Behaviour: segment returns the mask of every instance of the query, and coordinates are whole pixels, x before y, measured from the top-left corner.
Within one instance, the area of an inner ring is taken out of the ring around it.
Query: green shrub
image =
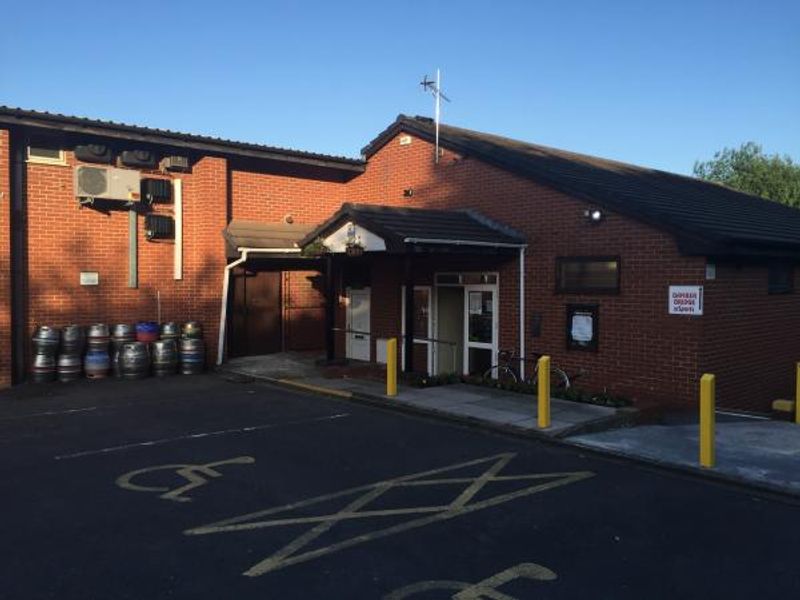
[[[631,406],[631,401],[625,397],[612,395],[607,390],[597,393],[591,393],[573,386],[567,389],[553,388],[550,394],[556,398],[571,401],[613,407]],[[494,388],[500,390],[532,395],[536,395],[538,391],[537,386],[522,382],[504,382],[473,375],[466,375],[461,377],[461,381],[468,384]]]

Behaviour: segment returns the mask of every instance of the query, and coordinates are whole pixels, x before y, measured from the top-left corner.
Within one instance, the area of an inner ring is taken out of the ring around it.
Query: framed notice
[[[80,272],[80,286],[95,286],[99,285],[99,274],[96,272]]]
[[[598,347],[598,341],[599,309],[597,305],[581,305],[572,304],[567,305],[566,326],[567,349],[574,349],[596,351]]]
[[[703,315],[703,286],[669,286],[668,304],[669,314],[682,315]]]

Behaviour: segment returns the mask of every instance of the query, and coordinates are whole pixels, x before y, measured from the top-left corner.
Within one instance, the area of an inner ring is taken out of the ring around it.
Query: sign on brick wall
[[[703,315],[703,286],[669,286],[669,314],[688,315]]]

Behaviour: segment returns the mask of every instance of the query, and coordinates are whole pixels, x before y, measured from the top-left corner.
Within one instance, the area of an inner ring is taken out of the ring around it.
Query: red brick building
[[[545,352],[569,372],[584,371],[581,386],[627,396],[637,401],[676,404],[693,402],[701,372],[717,373],[719,402],[727,406],[765,410],[772,399],[791,393],[794,361],[800,356],[800,306],[792,289],[800,243],[800,212],[694,179],[445,126],[440,131],[441,152],[435,161],[433,125],[428,119],[401,117],[364,149],[363,159],[349,159],[4,107],[0,114],[0,344],[0,386],[23,381],[29,365],[29,339],[35,325],[147,320],[202,321],[212,363],[223,357],[301,349],[326,349],[334,357],[382,361],[388,337],[414,338],[403,353],[406,367],[433,372],[483,373],[502,348],[530,357]],[[135,179],[126,197],[112,189]]]

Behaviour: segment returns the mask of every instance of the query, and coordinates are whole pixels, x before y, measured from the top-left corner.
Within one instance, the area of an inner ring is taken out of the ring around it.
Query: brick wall
[[[11,309],[11,283],[10,242],[11,230],[10,226],[11,210],[10,175],[10,146],[9,131],[0,129],[0,349],[0,388],[10,385],[11,381]]]
[[[297,224],[318,224],[339,208],[344,200],[345,184],[316,179],[279,174],[239,170],[233,170],[231,174],[232,198],[232,218],[236,219],[278,223],[283,222],[285,216],[290,215]]]
[[[704,259],[681,257],[671,237],[625,217],[605,211],[605,219],[598,225],[589,225],[582,214],[589,205],[561,193],[476,160],[446,152],[439,164],[434,166],[432,145],[415,138],[410,145],[401,146],[395,137],[371,158],[366,173],[348,184],[347,198],[354,201],[426,208],[471,208],[523,232],[530,242],[526,254],[526,348],[531,352],[552,354],[554,362],[572,372],[583,369],[589,372],[580,383],[585,387],[625,395],[643,403],[685,403],[693,401],[697,383],[701,328],[700,318],[667,315],[667,294],[669,284],[703,284]],[[555,294],[555,257],[572,255],[617,255],[621,257],[621,291],[619,295],[587,296]],[[518,268],[516,259],[498,263],[494,269],[500,271],[500,348],[518,349]],[[566,350],[566,305],[572,303],[599,304],[599,351]],[[530,314],[542,314],[542,336],[534,338],[530,336]],[[413,188],[413,197],[403,198],[403,189]]]
[[[704,295],[705,303],[704,328],[700,365],[702,371],[713,373],[717,376],[717,402],[726,406],[755,410],[769,410],[771,400],[779,398],[792,398],[795,374],[795,364],[800,357],[800,305],[795,292],[787,294],[768,294],[768,270],[764,264],[718,263],[716,267],[716,280],[705,282]]]
[[[128,288],[128,211],[102,212],[78,205],[73,193],[73,168],[76,162],[71,152],[67,152],[67,166],[27,163],[28,173],[29,332],[41,323],[59,326],[72,322],[87,324],[95,322],[115,323],[157,319],[157,292],[161,293],[162,321],[200,320],[204,327],[209,359],[214,360],[222,269],[225,263],[221,232],[225,225],[226,181],[224,160],[206,158],[196,164],[192,174],[179,175],[184,182],[184,276],[182,280],[173,279],[174,243],[166,241],[148,242],[144,236],[144,218],[139,218],[138,238],[139,288]],[[80,286],[79,278],[80,271],[93,271],[99,274],[99,286]],[[172,205],[157,205],[157,213],[172,214]]]
[[[262,172],[235,168],[231,174],[232,200],[231,218],[235,219],[275,223],[282,223],[288,215],[296,224],[318,224],[338,209],[344,200],[345,186],[341,183],[287,174]],[[325,335],[324,330],[324,280],[320,273],[313,271],[283,272],[283,311],[284,345],[287,350],[320,350],[324,348]]]
[[[221,234],[228,217],[278,223],[289,213],[297,223],[319,223],[347,201],[411,207],[471,208],[523,232],[530,242],[526,254],[526,345],[529,353],[551,353],[555,363],[572,372],[585,368],[584,387],[627,395],[643,403],[692,403],[696,396],[697,377],[702,369],[717,372],[721,403],[763,408],[766,401],[790,391],[793,362],[800,353],[791,334],[800,319],[791,296],[767,296],[764,266],[719,266],[717,281],[704,282],[705,259],[680,256],[672,237],[608,210],[601,224],[589,225],[582,214],[589,204],[476,160],[446,151],[439,165],[434,165],[432,145],[418,139],[403,147],[394,138],[371,158],[366,173],[344,184],[308,176],[270,173],[234,168],[229,176],[225,159],[207,157],[196,163],[192,173],[179,176],[184,180],[184,279],[173,280],[173,243],[145,241],[141,220],[139,234],[139,289],[127,288],[127,212],[102,213],[78,206],[72,188],[74,157],[67,152],[68,166],[28,164],[29,262],[30,276],[29,331],[39,324],[122,322],[156,318],[156,292],[161,292],[162,320],[199,319],[205,327],[210,359],[215,359],[221,283],[225,257]],[[284,272],[284,334],[287,349],[314,349],[323,347],[324,301],[321,278],[314,272]],[[518,266],[516,257],[489,260],[463,257],[421,262],[415,269],[418,284],[431,283],[435,270],[491,270],[500,272],[500,348],[518,348]],[[608,296],[576,296],[555,294],[555,257],[571,255],[619,255],[622,263],[621,293]],[[372,326],[375,338],[398,332],[402,264],[378,261],[372,266]],[[599,351],[566,350],[566,304],[599,304]],[[0,302],[9,303],[9,182],[8,133],[0,131],[0,208]],[[702,318],[667,315],[667,291],[669,284],[706,285],[706,314]],[[80,271],[98,271],[101,281],[98,287],[79,286]],[[0,341],[8,343],[10,310],[0,311]],[[0,386],[9,382],[9,354],[0,352]],[[530,315],[542,314],[542,336],[530,336]],[[753,351],[758,355],[758,375],[743,374]],[[340,303],[336,325],[344,327],[344,305]],[[343,353],[343,335],[338,335],[336,352]],[[413,197],[404,198],[404,189],[413,189]],[[168,215],[171,204],[156,208]]]

